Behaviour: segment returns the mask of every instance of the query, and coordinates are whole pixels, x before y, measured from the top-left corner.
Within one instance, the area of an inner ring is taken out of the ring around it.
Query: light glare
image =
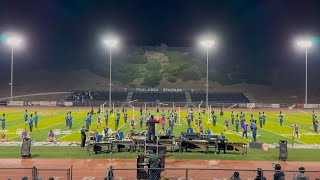
[[[299,47],[306,48],[312,47],[312,42],[309,40],[298,40],[296,43]]]
[[[7,39],[7,43],[11,46],[15,46],[13,47],[19,46],[22,42],[22,38],[21,38],[18,36],[11,36]]]
[[[113,39],[105,39],[103,42],[105,45],[111,48],[113,48],[117,46],[118,42],[117,40]]]
[[[200,43],[203,47],[210,48],[215,44],[215,42],[211,40],[203,40],[205,41],[201,41]]]

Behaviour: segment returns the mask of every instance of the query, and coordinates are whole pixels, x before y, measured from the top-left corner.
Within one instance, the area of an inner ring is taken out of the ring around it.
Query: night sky
[[[23,67],[26,63],[35,67],[57,64],[63,64],[67,66],[72,63],[89,61],[93,58],[100,58],[105,55],[99,38],[104,34],[113,33],[121,37],[121,43],[126,46],[137,45],[157,45],[163,42],[171,46],[196,46],[198,37],[203,34],[214,34],[217,38],[219,46],[214,52],[216,61],[237,62],[249,64],[248,71],[252,68],[257,67],[272,69],[282,65],[292,64],[298,66],[305,64],[303,51],[299,52],[293,46],[293,41],[296,36],[307,35],[313,35],[316,40],[320,33],[320,0],[212,0],[208,1],[202,0],[150,0],[146,1],[140,0],[67,0],[63,1],[53,0],[1,0],[0,11],[0,33],[11,31],[17,32],[25,36],[25,47],[17,52],[16,57],[22,59],[19,67]],[[5,73],[10,62],[10,49],[1,43],[0,48],[0,67],[1,73]],[[320,44],[311,49],[310,58],[310,71],[318,65]]]

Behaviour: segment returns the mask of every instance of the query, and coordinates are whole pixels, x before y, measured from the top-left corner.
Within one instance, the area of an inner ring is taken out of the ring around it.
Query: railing
[[[208,180],[212,179],[216,180],[223,179],[223,180],[230,179],[233,175],[238,173],[240,178],[243,180],[252,180],[256,178],[262,180],[265,178],[258,178],[260,177],[264,177],[267,179],[274,179],[275,170],[241,169],[211,169],[179,168],[173,168],[155,169],[139,168],[141,169],[133,168],[119,169],[110,167],[106,175],[106,180],[123,180],[121,179],[130,180],[140,179],[161,180],[171,179],[180,180]],[[281,172],[285,173],[285,179],[293,179],[293,177],[298,176],[304,175],[309,177],[309,179],[315,179],[320,177],[320,171],[305,171],[303,174],[299,171],[285,170]],[[242,163],[246,163],[245,161]]]
[[[9,180],[7,179],[14,180],[19,180],[23,179],[34,180],[46,180],[52,177],[52,178],[56,179],[65,180],[71,180],[72,178],[72,170],[71,168],[67,169],[54,169],[38,168],[34,167],[26,168],[18,168],[4,167],[0,167],[0,179],[3,180]]]

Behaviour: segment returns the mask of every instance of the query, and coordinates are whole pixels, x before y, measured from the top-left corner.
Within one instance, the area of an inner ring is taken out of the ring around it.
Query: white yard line
[[[284,136],[281,134],[276,133],[272,131],[262,128],[260,129],[263,130],[264,130],[277,135],[287,138],[287,139],[291,139],[291,138]],[[302,142],[294,139],[294,141],[301,143],[302,144],[306,144]]]
[[[305,114],[309,114],[308,113],[299,109],[297,110]]]
[[[50,128],[61,124],[62,124],[66,123],[64,122],[56,124],[55,124],[51,126],[46,127],[41,129],[40,128],[36,130],[38,130],[42,130]],[[7,140],[10,140],[18,137],[21,135],[18,135],[9,139]],[[77,117],[79,118],[75,118],[75,119],[84,118],[82,117]],[[37,129],[33,129],[35,130]],[[84,115],[84,117],[85,117],[85,116]],[[30,132],[29,131],[29,133],[30,133]]]

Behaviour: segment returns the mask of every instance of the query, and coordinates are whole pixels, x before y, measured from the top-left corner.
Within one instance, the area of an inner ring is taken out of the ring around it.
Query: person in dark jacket
[[[88,132],[88,130],[83,126],[81,130],[81,147],[85,147],[86,136],[86,132]]]
[[[275,173],[273,179],[276,180],[285,180],[285,174],[281,171],[281,167],[280,164],[275,164],[274,169],[275,167]]]
[[[154,143],[155,141],[155,123],[158,123],[154,120],[154,116],[152,114],[151,117],[147,123],[148,127],[148,142],[150,143]]]
[[[266,180],[266,177],[263,176],[262,170],[263,169],[259,168],[257,170],[257,175],[255,179],[253,180]]]

